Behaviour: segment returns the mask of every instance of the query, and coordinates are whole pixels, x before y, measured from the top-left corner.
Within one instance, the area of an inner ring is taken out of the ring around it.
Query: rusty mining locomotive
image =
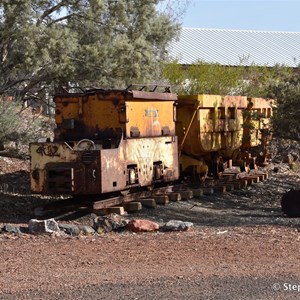
[[[250,98],[239,96],[201,95],[180,95],[170,92],[169,87],[159,92],[156,86],[147,89],[144,85],[138,89],[129,88],[122,90],[93,89],[62,93],[54,95],[56,128],[53,141],[48,140],[30,144],[31,168],[31,190],[36,193],[47,194],[69,194],[75,196],[108,194],[165,183],[174,182],[184,175],[193,180],[202,180],[206,175],[218,177],[225,163],[231,160],[242,167],[255,164],[255,157],[263,160],[266,155],[267,134],[272,108],[270,101],[260,98]]]

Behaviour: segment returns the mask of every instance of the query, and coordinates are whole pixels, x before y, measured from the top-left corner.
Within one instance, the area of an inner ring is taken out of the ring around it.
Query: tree
[[[24,109],[20,104],[10,99],[6,98],[0,96],[0,150],[4,150],[4,144],[8,142],[14,141],[17,146],[24,143],[28,144],[38,138],[41,134],[42,120],[37,116],[30,113],[28,109]],[[49,122],[45,125],[48,126]]]
[[[185,14],[188,8],[194,1],[192,0],[180,0],[182,1],[174,0],[160,0],[157,5],[157,9],[165,14],[175,23],[180,23],[181,20]]]
[[[267,87],[267,95],[271,98],[276,100],[276,105],[274,109],[273,124],[273,128],[275,135],[282,138],[286,138],[295,140],[300,141],[300,124],[299,120],[300,112],[300,69],[299,67],[295,69],[287,71],[285,68],[277,69],[277,80],[270,81]]]
[[[25,133],[19,130],[22,121],[18,123],[17,109],[3,99],[11,95],[16,102],[28,101],[45,102],[47,94],[51,96],[54,90],[62,86],[67,87],[77,86],[89,87],[123,88],[132,83],[145,83],[156,80],[161,68],[161,62],[166,58],[166,48],[180,27],[170,16],[167,10],[157,10],[157,5],[161,0],[13,0],[1,0],[0,5],[0,97],[3,115],[0,121],[2,128],[0,134],[0,142],[21,138]]]
[[[210,64],[200,61],[198,61],[189,66],[180,66],[177,61],[175,61],[166,64],[163,73],[165,77],[171,84],[175,86],[178,93],[189,94],[219,94],[223,95],[228,94],[240,94],[244,84],[242,80],[243,76],[244,68],[238,67],[229,67],[218,64]]]
[[[261,97],[275,100],[275,104],[273,108],[272,127],[273,135],[278,137],[300,141],[300,124],[299,120],[300,110],[300,68],[289,68],[283,65],[275,65],[273,68],[253,66],[247,69],[247,75],[248,81],[243,90],[244,94],[253,97]]]
[[[143,82],[152,81],[157,75],[160,68],[160,64],[166,55],[165,49],[179,28],[164,11],[156,11],[156,5],[161,1],[157,0],[141,1],[137,0],[4,0],[0,4],[0,94],[10,94],[23,99],[30,97],[39,90],[68,84],[88,86],[123,87],[132,82]]]
[[[115,87],[120,87],[135,82],[148,82],[155,81],[159,73],[161,61],[165,60],[166,54],[166,47],[176,33],[178,26],[173,24],[165,13],[157,13],[155,6],[159,1],[124,0],[108,2],[105,7],[106,13],[101,11],[96,19],[94,16],[82,19],[80,23],[74,18],[70,19],[69,25],[77,31],[78,35],[78,39],[81,46],[76,53],[76,58],[80,61],[85,62],[85,64],[75,64],[76,70],[75,74],[79,75],[79,80],[87,85],[95,83],[95,78],[97,78],[97,83],[104,86]],[[93,16],[94,12],[87,12]]]

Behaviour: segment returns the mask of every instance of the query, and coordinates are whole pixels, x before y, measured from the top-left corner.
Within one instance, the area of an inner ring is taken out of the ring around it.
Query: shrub
[[[51,123],[45,121],[41,116],[33,114],[29,107],[24,107],[18,102],[8,99],[4,97],[0,97],[0,147],[10,142],[14,142],[16,149],[20,145],[27,144],[35,140],[41,136],[44,128]]]

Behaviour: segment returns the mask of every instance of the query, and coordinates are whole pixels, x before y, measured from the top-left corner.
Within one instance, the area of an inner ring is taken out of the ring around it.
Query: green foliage
[[[7,99],[0,97],[0,144],[4,144],[12,141],[18,144],[25,142],[29,142],[33,141],[37,138],[40,133],[41,128],[42,124],[39,118],[32,116],[32,113],[28,114],[27,110],[22,110],[20,103]]]
[[[221,95],[230,94],[240,94],[243,84],[241,80],[243,77],[243,68],[239,67],[229,67],[218,64],[208,64],[199,60],[194,64],[190,66],[180,66],[177,61],[166,64],[164,71],[164,75],[168,80],[169,82],[177,87],[178,93],[193,94],[223,94]]]
[[[165,49],[178,30],[178,27],[165,12],[156,10],[156,5],[161,1],[157,0],[142,1],[138,0],[65,0],[2,0],[0,4],[0,94],[18,95],[20,99],[27,99],[29,94],[35,93],[40,89],[71,85],[86,86],[123,87],[132,82],[150,82],[157,78],[160,68],[161,61],[165,59]]]
[[[250,97],[254,97],[273,98],[270,92],[270,87],[276,85],[281,81],[284,76],[289,76],[293,73],[292,69],[284,66],[278,65],[273,66],[272,68],[268,67],[264,67],[252,65],[244,68],[244,76],[245,80],[242,88],[242,94]]]
[[[253,97],[260,97],[274,99],[275,101],[273,109],[272,126],[273,135],[287,139],[300,140],[300,124],[299,120],[300,112],[300,75],[299,68],[294,69],[279,65],[277,65],[271,68],[252,66],[247,69],[247,83],[243,89],[243,94]]]
[[[278,70],[278,75],[277,80],[270,81],[267,88],[269,97],[276,100],[276,105],[274,109],[273,124],[273,128],[275,135],[284,138],[286,138],[300,141],[300,123],[299,119],[300,113],[300,71],[298,66],[298,68],[288,72],[284,69]]]
[[[198,61],[189,66],[181,66],[176,60],[165,64],[163,75],[168,81],[175,86],[179,93],[196,94],[209,94],[232,95],[245,95],[249,97],[270,97],[270,87],[279,83],[283,77],[291,76],[293,72],[293,69],[278,65],[271,68],[267,67],[255,66],[257,65],[243,66],[242,60],[239,66],[226,66],[215,63],[210,64],[200,61]]]

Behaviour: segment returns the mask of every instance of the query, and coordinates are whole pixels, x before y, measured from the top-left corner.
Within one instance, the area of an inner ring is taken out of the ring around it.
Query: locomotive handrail
[[[192,124],[194,120],[196,115],[199,108],[199,104],[195,109],[195,110],[189,124],[186,132],[185,133],[181,143],[179,146],[179,156],[180,158],[183,147],[184,144],[188,134],[190,130]]]
[[[80,92],[85,93],[86,91],[86,89],[78,86],[68,88],[68,89],[62,86],[60,86],[58,90],[58,92],[54,93],[58,95],[66,93],[64,94],[71,94],[73,93],[69,91],[71,90],[77,90],[75,89],[82,91]],[[62,91],[59,91],[60,90]]]
[[[72,151],[75,150],[66,142],[63,143]]]
[[[131,84],[124,90],[127,91],[131,89],[131,88],[137,86],[135,87],[140,87],[139,90],[139,91],[143,91],[146,87],[151,87],[153,88],[148,91],[150,92],[155,92],[158,87],[163,87],[165,89],[164,92],[165,93],[171,93],[171,87],[167,85],[148,84]]]

